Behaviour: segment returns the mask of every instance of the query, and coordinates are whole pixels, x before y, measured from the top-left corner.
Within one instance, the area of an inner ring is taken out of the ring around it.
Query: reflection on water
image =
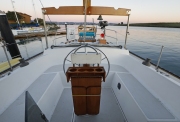
[[[16,43],[19,45],[24,45],[30,43],[34,41],[38,41],[36,40],[42,41],[41,38],[42,37],[31,37],[33,38],[22,39],[16,40]]]
[[[160,66],[180,76],[180,29],[176,28],[164,28],[144,27],[130,27],[129,29],[130,35],[128,35],[127,46],[128,49],[134,53],[144,58],[150,58],[153,63],[156,64],[159,57],[160,50],[162,45],[164,46],[162,57],[160,62]],[[26,58],[31,56],[35,53],[42,51],[41,41],[37,40],[35,41],[31,41],[31,42],[24,45],[19,44],[18,46],[20,49],[21,54]],[[117,32],[118,43],[123,46],[124,46],[125,35],[126,27],[122,26],[108,26],[107,29],[116,30]],[[60,38],[54,41],[52,41],[56,38],[57,38],[61,36],[49,36],[48,38],[49,48],[54,42],[57,44],[61,44],[59,43],[64,42],[67,40],[64,38]],[[114,31],[106,30],[106,34],[109,36],[116,37],[116,33]],[[100,38],[100,35],[103,31],[99,29],[97,31],[97,38]],[[115,41],[117,40],[110,37],[106,37],[107,42],[108,41]],[[47,47],[46,46],[45,39],[44,37],[42,38],[43,48]],[[72,26],[67,26],[70,27],[76,27],[78,26],[70,25]],[[0,47],[0,55],[1,53],[2,52]],[[75,33],[78,34],[77,29]],[[2,59],[2,56],[0,56],[0,59]],[[76,35],[76,39],[77,38],[79,37]],[[27,47],[27,51],[25,50]],[[64,26],[61,27],[64,28]],[[19,40],[16,41],[19,42]],[[28,51],[28,56],[27,54]]]
[[[160,66],[165,69],[179,76],[180,76],[180,33],[180,29],[172,28],[162,28],[144,27],[130,27],[130,34],[128,37],[127,46],[129,50],[140,56],[144,58],[150,58],[154,64],[157,64],[162,45],[164,46],[164,47],[160,63]]]
[[[26,39],[16,40],[16,43],[19,49],[21,56],[25,59],[27,59],[33,57],[33,56],[38,54],[42,52],[43,52],[44,49],[43,48],[42,39],[40,38],[30,38]],[[4,62],[7,61],[4,51],[2,47],[0,47],[0,62]],[[9,59],[12,59],[7,49],[6,48]]]
[[[20,40],[19,41],[17,40],[18,45],[21,55],[24,59],[27,59],[34,56],[35,55],[39,54],[39,53],[43,52],[44,49],[43,48],[42,40],[39,38],[28,38],[30,39]]]

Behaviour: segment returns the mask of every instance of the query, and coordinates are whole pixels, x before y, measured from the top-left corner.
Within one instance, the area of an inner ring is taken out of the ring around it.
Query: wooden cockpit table
[[[67,82],[69,82],[71,80],[72,89],[72,93],[74,106],[74,110],[76,115],[84,115],[86,114],[95,115],[99,113],[100,105],[101,86],[101,82],[104,81],[105,83],[105,79],[106,73],[104,69],[104,67],[69,67],[66,73],[67,78]]]

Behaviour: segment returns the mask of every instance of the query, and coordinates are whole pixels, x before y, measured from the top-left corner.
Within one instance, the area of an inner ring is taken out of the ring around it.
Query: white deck
[[[102,83],[103,90],[102,88],[101,110],[99,115],[95,116],[73,116],[72,101],[70,94],[70,90],[71,84],[66,82],[66,78],[62,69],[62,63],[64,58],[72,48],[60,48],[56,49],[45,51],[44,55],[31,62],[29,66],[15,70],[10,76],[0,79],[0,96],[1,100],[0,105],[0,122],[14,122],[15,119],[19,122],[24,122],[24,92],[28,90],[48,119],[55,122],[56,118],[60,117],[65,120],[74,118],[74,122],[90,121],[99,122],[107,120],[115,121],[124,121],[123,115],[121,110],[118,106],[120,105],[128,122],[179,122],[180,116],[180,97],[176,94],[180,92],[180,85],[172,79],[156,72],[154,69],[144,66],[141,61],[129,55],[127,50],[113,48],[100,48],[107,56],[109,58],[111,66],[110,72],[105,83]],[[121,90],[117,90],[117,84],[121,82]],[[102,62],[106,69],[108,68],[104,59]],[[69,63],[66,68],[71,65]],[[68,108],[64,106],[69,105]],[[63,107],[61,103],[64,103]],[[64,116],[66,112],[67,116]],[[111,116],[107,116],[108,113]]]

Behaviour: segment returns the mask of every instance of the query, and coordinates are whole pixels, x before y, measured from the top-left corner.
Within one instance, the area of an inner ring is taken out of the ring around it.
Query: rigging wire
[[[128,36],[128,38],[134,40],[132,41],[136,41],[148,44],[156,46],[161,46],[163,45],[159,45],[147,42],[138,40]],[[126,36],[118,32],[117,33],[123,36]]]
[[[39,25],[38,19],[36,13],[34,1],[32,0],[32,1],[34,12],[36,23]]]
[[[136,41],[148,44],[156,46],[160,46],[161,47],[163,45],[159,45],[147,42],[138,40],[131,37],[127,37],[133,41]],[[177,51],[168,47],[164,46],[164,48],[168,49],[177,53],[180,53],[180,52]],[[120,35],[124,36],[126,36],[122,34],[118,32],[116,32]]]
[[[51,24],[52,24],[52,22],[48,14],[47,15],[47,16]],[[44,8],[43,4],[42,4],[41,0],[39,0],[43,8]],[[45,20],[44,19],[44,21],[45,21]]]
[[[147,42],[138,40],[130,37],[127,38],[129,38],[135,41],[136,41],[148,44],[161,47],[163,45],[159,45]],[[179,53],[179,52],[168,47],[164,46],[164,48],[168,49],[177,53]]]
[[[167,47],[163,47],[166,48],[170,50],[180,54],[180,52],[177,51]]]
[[[137,41],[148,44],[156,46],[160,46],[161,47],[163,45],[159,45],[147,42],[138,40],[130,37],[127,37],[133,40]]]
[[[21,26],[19,21],[18,18],[15,8],[13,3],[15,3],[15,1],[11,0],[12,6],[14,10],[15,16],[17,20],[18,26]]]
[[[130,37],[127,38],[129,38],[135,41],[136,41],[148,44],[156,46],[158,46],[162,47],[162,45],[159,45],[147,42],[138,40]],[[172,49],[165,46],[163,47],[167,49],[168,49],[177,53],[180,53],[180,52],[177,51]]]

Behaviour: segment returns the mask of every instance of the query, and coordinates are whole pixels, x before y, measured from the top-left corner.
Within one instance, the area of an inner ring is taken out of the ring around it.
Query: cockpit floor
[[[100,112],[98,115],[86,115],[78,116],[74,114],[73,107],[73,103],[71,89],[69,88],[65,88],[60,98],[56,108],[53,114],[50,122],[61,122],[59,121],[66,122],[124,122],[124,118],[118,102],[117,101],[115,96],[111,88],[102,88],[101,95]]]

